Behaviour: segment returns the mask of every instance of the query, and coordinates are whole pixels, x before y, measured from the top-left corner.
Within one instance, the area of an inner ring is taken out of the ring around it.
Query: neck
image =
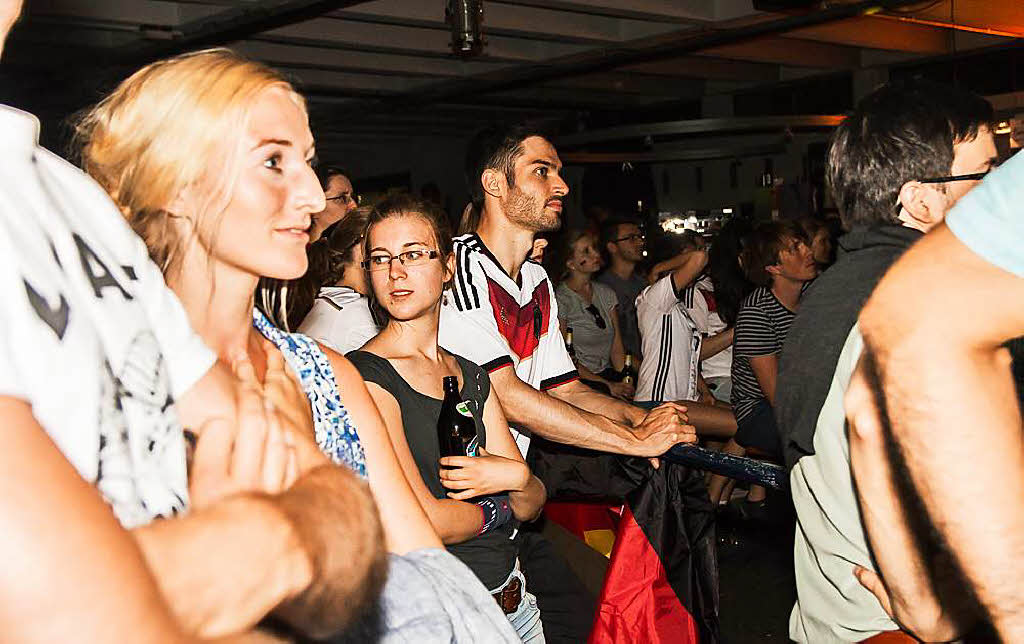
[[[591,275],[587,273],[571,270],[565,280],[566,284],[574,291],[579,292],[589,291],[591,283]]]
[[[252,314],[255,288],[259,279],[255,276],[212,259],[194,240],[183,254],[180,270],[172,271],[167,276],[168,285],[177,294],[185,309],[192,327],[218,356],[229,361],[240,352],[248,352],[248,344],[252,327]]]
[[[440,361],[440,349],[438,343],[438,327],[440,312],[440,302],[418,318],[402,321],[391,319],[377,337],[377,341],[390,348],[389,353],[396,357],[409,356],[421,357],[431,361]]]
[[[791,310],[797,310],[804,282],[790,279],[778,276],[774,278],[771,290],[777,299],[785,306]]]
[[[611,264],[608,270],[617,276],[622,279],[627,279],[631,277],[635,270],[636,262],[633,262],[626,260],[619,256],[612,256],[611,260]]]
[[[534,233],[510,223],[496,202],[489,198],[484,205],[477,234],[509,276],[518,281],[520,270],[532,248]]]

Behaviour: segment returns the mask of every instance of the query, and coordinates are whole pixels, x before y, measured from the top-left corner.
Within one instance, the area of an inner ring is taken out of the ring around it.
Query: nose
[[[312,215],[323,211],[326,207],[326,198],[319,181],[311,167],[304,164],[297,174],[292,187],[294,205],[302,212]]]
[[[554,176],[554,180],[553,191],[555,196],[563,197],[568,194],[569,190],[568,186],[561,176],[556,174]]]
[[[389,276],[392,281],[406,276],[406,270],[404,265],[401,261],[398,256],[394,256],[390,259],[389,266]]]

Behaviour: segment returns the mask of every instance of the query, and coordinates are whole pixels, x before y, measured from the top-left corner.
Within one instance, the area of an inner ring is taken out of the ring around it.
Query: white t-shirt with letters
[[[184,435],[173,403],[209,370],[216,358],[189,326],[187,315],[142,244],[101,187],[73,166],[38,145],[38,122],[32,115],[0,105],[0,135],[7,158],[0,168],[0,291],[5,295],[0,310],[0,394],[29,402],[34,416],[85,480],[96,486],[127,529],[185,511],[188,506]]]

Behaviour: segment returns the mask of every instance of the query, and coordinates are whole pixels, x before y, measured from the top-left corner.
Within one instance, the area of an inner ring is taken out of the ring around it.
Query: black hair
[[[321,185],[322,189],[326,190],[331,179],[336,176],[343,176],[350,179],[348,172],[343,168],[341,166],[329,164],[322,164],[316,166],[316,173]]]
[[[860,101],[833,134],[827,158],[826,178],[846,230],[898,222],[896,205],[901,187],[910,181],[947,175],[951,172],[955,144],[973,140],[982,126],[991,126],[994,116],[992,107],[985,99],[960,88],[915,79],[910,81],[887,83]]]
[[[734,217],[725,223],[712,242],[709,250],[707,271],[713,285],[717,312],[724,323],[732,327],[735,323],[742,300],[754,288],[743,272],[739,259],[743,246],[743,241],[752,229],[751,221],[744,217]]]
[[[527,122],[509,125],[493,125],[478,132],[467,145],[464,167],[468,189],[473,203],[477,208],[483,207],[484,193],[481,183],[481,174],[488,169],[500,170],[504,175],[510,187],[515,185],[514,169],[516,159],[523,154],[523,141],[534,136],[549,139],[548,133],[536,123]]]

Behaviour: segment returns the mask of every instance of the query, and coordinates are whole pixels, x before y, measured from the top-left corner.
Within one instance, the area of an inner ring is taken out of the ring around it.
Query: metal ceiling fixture
[[[476,56],[482,53],[484,43],[482,38],[483,0],[447,0],[445,11],[445,18],[451,29],[452,36],[451,47],[454,54],[464,58]]]

